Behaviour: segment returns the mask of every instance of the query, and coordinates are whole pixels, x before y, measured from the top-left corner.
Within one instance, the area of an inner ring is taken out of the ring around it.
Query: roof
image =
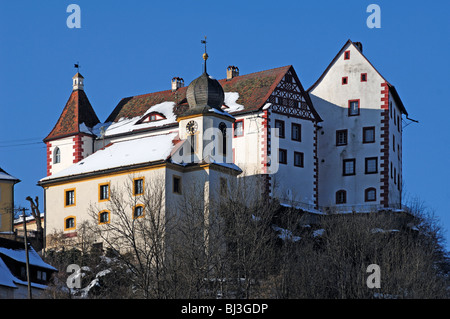
[[[12,176],[2,169],[0,167],[0,180],[3,180],[12,181],[16,183],[20,182],[20,180]]]
[[[18,262],[26,264],[26,256],[24,244],[23,242],[19,242],[0,237],[0,256],[3,255],[8,257]],[[55,271],[58,270],[57,269],[43,261],[36,251],[34,250],[32,246],[29,246],[29,263],[30,265]]]
[[[84,124],[85,127],[91,128],[100,122],[88,99],[84,90],[73,90],[63,110],[61,115],[52,131],[43,141],[46,142],[55,139],[82,133],[86,134],[86,130],[81,129],[80,125]]]
[[[43,178],[40,182],[62,178],[77,177],[84,174],[91,173],[99,173],[113,169],[118,169],[127,168],[133,165],[145,164],[149,164],[166,160],[170,156],[173,149],[178,141],[177,139],[178,133],[169,133],[127,140],[113,143],[99,150],[77,163],[59,172],[47,177]]]
[[[244,113],[257,110],[263,107],[271,94],[281,80],[292,67],[292,65],[267,70],[239,76],[237,76],[229,80],[225,79],[219,80],[225,93],[237,92],[239,94],[238,99],[234,101],[243,107],[236,111],[229,112],[235,114]],[[143,115],[151,106],[167,101],[175,102],[174,113],[179,115],[186,111],[188,107],[186,96],[187,87],[183,87],[174,91],[168,90],[130,97],[122,99],[107,119],[106,122],[116,122],[124,118],[132,118]],[[225,104],[227,104],[227,100],[225,96]]]
[[[381,74],[372,64],[362,52],[362,51],[357,44],[349,39],[339,51],[330,63],[325,70],[317,80],[307,91],[308,93],[312,91],[322,80],[336,61],[341,55],[345,49],[349,44],[355,46],[364,58],[380,76],[386,82],[393,97],[397,105],[404,114],[408,115],[406,109],[403,104],[397,91],[394,86],[387,81]]]

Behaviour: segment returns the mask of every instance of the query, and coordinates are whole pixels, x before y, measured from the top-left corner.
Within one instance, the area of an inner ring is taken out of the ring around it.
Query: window
[[[393,178],[393,164],[394,163],[390,162],[390,176],[392,180]]]
[[[349,60],[350,58],[350,51],[348,50],[344,52],[344,60]]]
[[[181,177],[179,176],[173,175],[172,183],[173,187],[172,189],[173,193],[178,194],[182,194],[181,181]]]
[[[166,118],[163,114],[155,112],[154,112],[147,115],[141,120],[136,124],[139,124],[144,123],[157,121],[166,119]]]
[[[344,85],[348,84],[348,77],[342,77],[342,85]]]
[[[378,172],[378,158],[376,157],[372,157],[370,158],[366,158],[365,161],[365,174],[373,174]]]
[[[363,130],[363,143],[374,143],[375,141],[375,127],[364,127]]]
[[[345,204],[346,202],[346,191],[344,190],[340,190],[336,192],[336,204]]]
[[[109,183],[105,183],[107,184],[100,184],[99,187],[99,201],[108,201],[110,199],[109,188]]]
[[[75,229],[76,225],[76,221],[74,216],[68,216],[70,217],[66,217],[64,221],[64,230],[70,230]]]
[[[300,152],[294,152],[294,166],[299,167],[304,167],[304,153]]]
[[[278,154],[278,159],[279,163],[283,164],[287,164],[287,150],[283,149],[279,149]]]
[[[219,130],[220,130],[222,135],[221,144],[222,148],[221,146],[222,155],[225,156],[227,155],[227,140],[226,135],[227,127],[225,123],[223,122],[222,121],[219,125]]]
[[[138,205],[134,207],[133,212],[133,218],[136,219],[136,218],[140,218],[144,217],[144,206],[142,205]]]
[[[301,142],[301,125],[297,123],[292,123],[291,128],[291,138],[292,140]]]
[[[393,117],[392,112],[392,101],[389,102],[390,115],[391,119]]]
[[[133,180],[133,194],[136,195],[142,195],[144,192],[144,178],[137,178]]]
[[[393,145],[392,143],[393,147],[393,152],[395,152],[395,135],[393,134],[392,138],[393,136]]]
[[[394,184],[397,184],[397,172],[395,167],[394,170]]]
[[[44,281],[48,280],[47,279],[47,273],[45,271],[37,270],[37,280]]]
[[[337,130],[336,133],[336,146],[348,145],[347,144],[347,138],[348,134],[346,129],[344,130]]]
[[[367,82],[367,73],[361,73],[361,82]]]
[[[343,174],[344,176],[355,175],[355,166],[356,160],[354,159],[347,159],[343,160]]]
[[[360,105],[359,100],[349,100],[348,103],[348,116],[356,116],[360,114]]]
[[[400,127],[401,123],[400,116],[397,116],[397,122],[398,124],[397,129],[399,133],[400,131]]]
[[[101,211],[99,214],[98,219],[98,223],[101,224],[106,224],[110,222],[110,212],[108,211]]]
[[[54,151],[54,159],[53,163],[55,164],[60,163],[61,159],[61,152],[59,148],[57,146]]]
[[[220,193],[222,196],[226,196],[228,192],[227,179],[223,177],[220,177]]]
[[[75,204],[75,189],[67,189],[69,190],[65,190],[65,207],[72,206],[76,205]]]
[[[365,191],[365,201],[367,202],[372,201],[376,201],[376,189],[372,187],[371,188],[367,188]]]
[[[239,137],[244,135],[244,122],[243,120],[239,120],[234,123],[234,137]]]
[[[284,121],[280,120],[275,120],[275,128],[279,129],[278,130],[278,134],[276,136],[280,138],[284,138],[285,136],[285,125]]]

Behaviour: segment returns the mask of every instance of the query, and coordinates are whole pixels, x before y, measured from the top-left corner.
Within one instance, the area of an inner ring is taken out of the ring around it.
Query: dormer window
[[[145,116],[138,124],[145,123],[153,122],[166,119],[166,117],[160,113],[154,112]]]

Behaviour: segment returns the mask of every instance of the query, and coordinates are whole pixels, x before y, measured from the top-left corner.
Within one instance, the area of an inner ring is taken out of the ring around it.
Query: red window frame
[[[361,82],[367,82],[367,73],[361,73]]]
[[[243,119],[241,120],[236,120],[233,124],[233,136],[234,138],[244,136],[244,121]],[[238,135],[236,133],[236,124],[238,123],[242,123],[242,134]]]
[[[350,58],[350,50],[348,50],[344,52],[344,60],[349,60]]]
[[[346,76],[344,77],[342,77],[342,85],[347,85],[348,83],[348,77]]]
[[[348,116],[359,116],[360,114],[360,99],[355,99],[353,100],[349,100],[348,103]],[[351,114],[351,107],[350,107],[352,102],[358,102],[358,113],[356,114]]]

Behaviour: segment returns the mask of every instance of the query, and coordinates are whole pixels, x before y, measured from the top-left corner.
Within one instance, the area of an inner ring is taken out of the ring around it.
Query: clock
[[[197,131],[198,127],[198,125],[196,121],[195,121],[192,120],[187,123],[186,128],[187,133],[192,134],[193,134]]]

